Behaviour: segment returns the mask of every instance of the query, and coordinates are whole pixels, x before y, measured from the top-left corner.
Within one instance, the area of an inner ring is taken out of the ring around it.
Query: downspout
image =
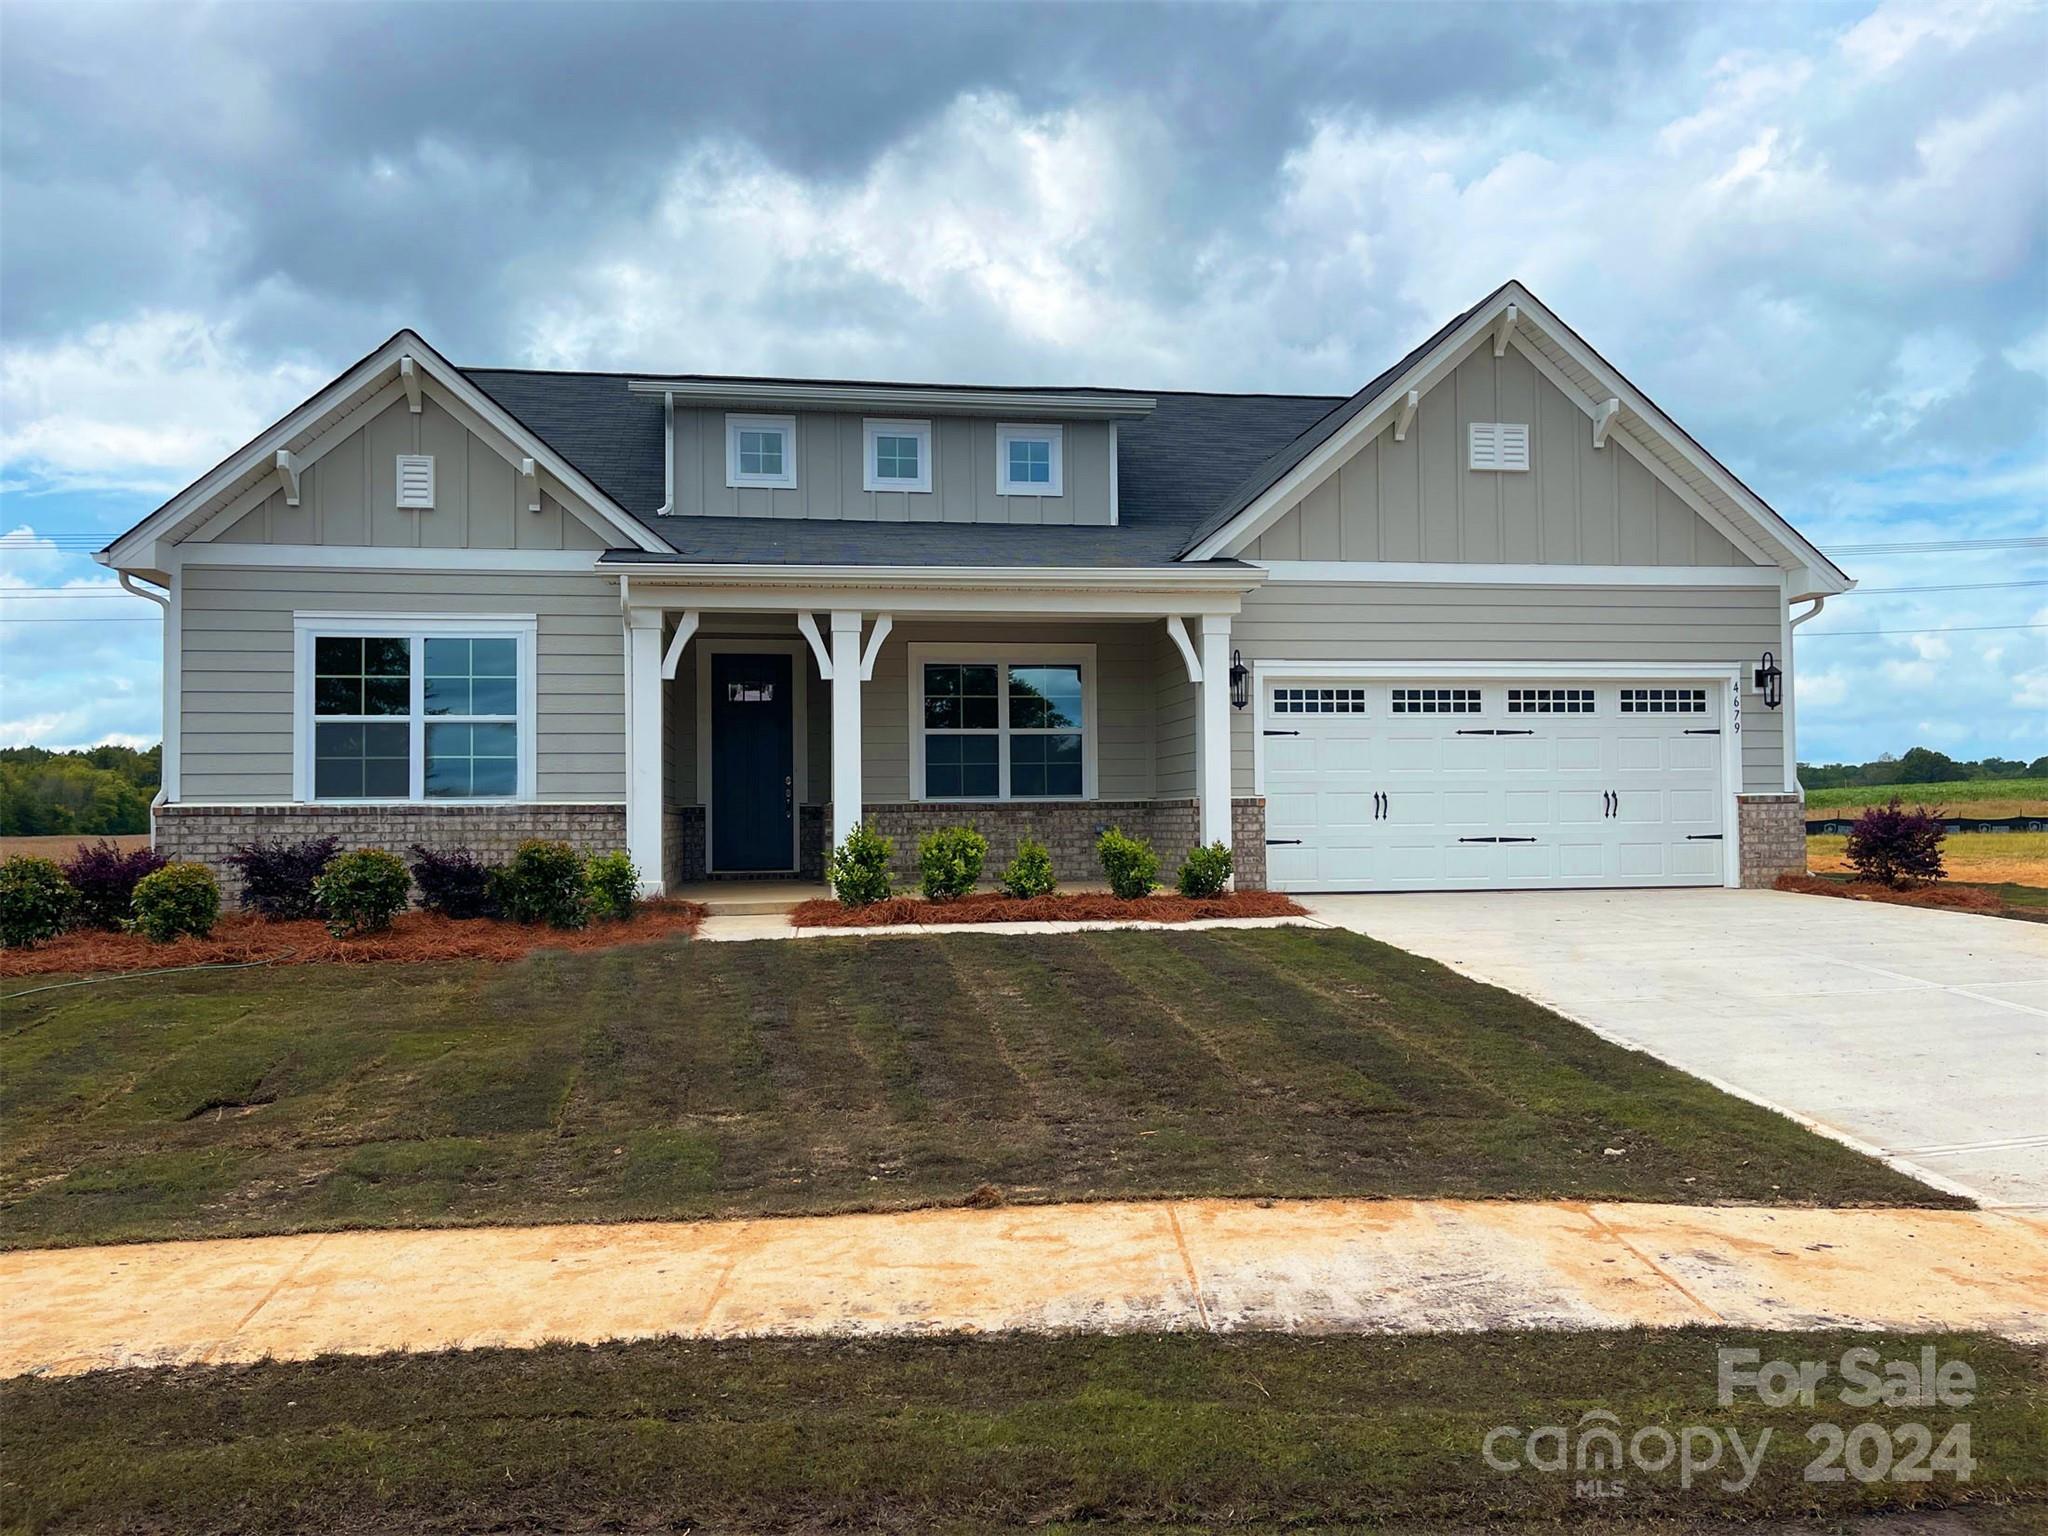
[[[1798,794],[1802,804],[1805,800],[1804,790],[1798,779],[1796,698],[1798,670],[1793,654],[1794,634],[1798,626],[1818,615],[1822,610],[1827,599],[1824,595],[1811,598],[1812,606],[1803,613],[1791,614],[1791,602],[1798,599],[1788,599],[1786,610],[1788,617],[1784,629],[1785,660],[1784,668],[1791,683],[1785,694],[1785,754],[1789,792]]]
[[[127,571],[117,572],[118,583],[125,591],[153,602],[164,611],[161,714],[160,781],[158,792],[151,801],[152,841],[154,845],[155,813],[160,807],[175,800],[179,775],[180,735],[179,726],[181,679],[178,651],[181,643],[174,600],[175,587],[167,583],[163,594],[138,584],[138,579]]]

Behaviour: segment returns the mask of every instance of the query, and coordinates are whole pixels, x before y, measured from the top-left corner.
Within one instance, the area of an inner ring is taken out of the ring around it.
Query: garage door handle
[[[1618,808],[1618,796],[1613,791],[1603,792],[1603,816],[1610,818],[1615,814]]]
[[[1380,792],[1375,792],[1374,796],[1375,808],[1374,815],[1376,820],[1383,819],[1385,812],[1385,795]]]

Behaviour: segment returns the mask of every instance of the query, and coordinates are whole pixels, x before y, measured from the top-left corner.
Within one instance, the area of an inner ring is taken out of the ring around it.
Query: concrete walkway
[[[1775,1329],[1833,1326],[1988,1329],[2022,1340],[2048,1340],[2048,1218],[2010,1213],[1387,1201],[1194,1201],[1022,1207],[723,1222],[347,1233],[0,1254],[0,1374],[79,1372],[97,1368],[664,1336],[855,1335],[1028,1330],[1247,1330],[1410,1332],[1527,1327],[1588,1329],[1704,1323]]]

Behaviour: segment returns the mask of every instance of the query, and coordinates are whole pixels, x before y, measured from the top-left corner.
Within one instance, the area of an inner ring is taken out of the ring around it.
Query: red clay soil
[[[1305,909],[1281,893],[1254,891],[1197,899],[1167,893],[1127,901],[1102,892],[1062,894],[1024,900],[998,894],[978,894],[939,904],[916,897],[899,897],[858,908],[847,908],[828,898],[803,902],[790,913],[791,926],[852,928],[911,925],[1113,920],[1176,923],[1205,919],[1294,916],[1305,915]]]
[[[1778,890],[1799,893],[1912,906],[1997,915],[2003,911],[2005,905],[1995,892],[1977,886],[1932,884],[1894,889],[1872,882],[1846,882],[1814,876],[1782,875],[1774,882]]]
[[[268,961],[280,964],[393,962],[410,963],[465,959],[511,961],[541,949],[593,950],[692,935],[702,922],[706,909],[686,900],[650,900],[627,922],[595,922],[582,930],[562,930],[486,919],[459,921],[422,911],[403,914],[386,932],[336,939],[316,920],[269,922],[248,913],[223,916],[211,936],[158,945],[138,935],[78,929],[31,949],[0,949],[0,978],[34,975],[118,973],[184,966]]]

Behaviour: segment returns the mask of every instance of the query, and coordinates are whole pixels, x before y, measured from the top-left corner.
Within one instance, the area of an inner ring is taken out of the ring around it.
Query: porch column
[[[862,766],[862,701],[861,612],[836,610],[831,613],[832,745],[832,812],[831,847],[838,847],[861,820],[863,803]]]
[[[1230,682],[1230,617],[1211,615],[1202,618],[1198,724],[1199,756],[1198,760],[1199,838],[1203,844],[1232,842]]]
[[[662,613],[658,610],[635,608],[628,611],[625,666],[627,762],[626,803],[626,850],[639,871],[639,888],[643,894],[660,894],[664,885],[662,810]]]

